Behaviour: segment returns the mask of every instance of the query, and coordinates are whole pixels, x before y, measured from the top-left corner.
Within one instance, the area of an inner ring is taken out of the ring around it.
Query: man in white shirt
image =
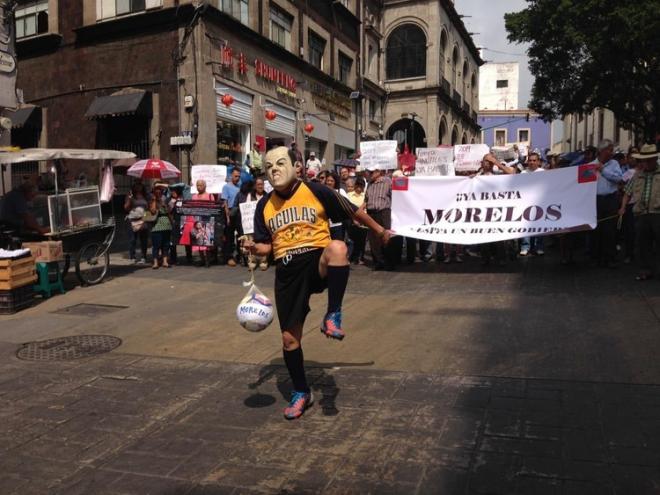
[[[313,152],[310,152],[309,158],[306,163],[307,171],[313,170],[315,177],[321,171],[322,165],[321,161],[316,157],[315,152],[311,151]]]
[[[520,256],[527,256],[530,252],[530,251],[540,256],[544,255],[544,239],[541,235],[537,237],[526,237],[522,239],[521,244]],[[541,166],[541,160],[539,152],[531,152],[527,159],[527,168],[520,173],[529,173],[542,172],[546,171]]]
[[[602,267],[616,268],[616,243],[618,212],[620,201],[618,191],[619,186],[623,181],[623,175],[619,163],[613,159],[614,147],[612,140],[604,139],[598,146],[597,158],[588,164],[594,166],[598,174],[597,189],[597,209],[598,227],[593,231],[592,244],[592,256],[597,264]]]

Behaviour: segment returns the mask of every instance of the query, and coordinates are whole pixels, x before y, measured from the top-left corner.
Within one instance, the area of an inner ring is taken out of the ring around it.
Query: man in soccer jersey
[[[367,226],[388,242],[392,232],[379,225],[363,211],[358,209],[348,200],[327,186],[317,183],[306,183],[296,178],[296,155],[285,147],[277,147],[267,152],[264,162],[267,177],[274,190],[259,201],[255,211],[253,241],[246,241],[243,246],[258,256],[267,256],[272,252],[276,261],[275,300],[282,333],[284,360],[292,380],[294,388],[289,406],[284,411],[285,419],[298,419],[313,402],[312,394],[306,380],[301,343],[304,321],[310,309],[309,300],[312,294],[328,289],[328,301],[327,312],[321,325],[321,331],[326,337],[341,340],[345,336],[341,322],[341,307],[349,275],[349,266],[346,243],[331,239],[329,227],[330,219],[336,222],[353,219]]]

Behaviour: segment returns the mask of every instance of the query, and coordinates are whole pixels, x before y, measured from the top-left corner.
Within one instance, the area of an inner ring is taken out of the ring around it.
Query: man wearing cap
[[[313,150],[309,155],[309,159],[307,160],[306,165],[309,177],[309,171],[313,171],[314,178],[321,170],[322,164],[320,160],[316,156],[315,152]]]
[[[391,179],[384,175],[382,171],[372,165],[366,169],[371,173],[369,184],[365,196],[365,202],[368,215],[386,230],[391,229],[391,206],[392,186]],[[382,238],[379,234],[370,231],[369,236],[369,242],[374,263],[373,270],[381,270],[385,269],[390,270],[394,269],[393,263],[389,256],[387,256]]]
[[[645,144],[637,154],[633,153],[632,158],[636,159],[641,168],[626,185],[625,191],[619,211],[620,216],[624,216],[628,202],[634,202],[633,211],[636,220],[635,225],[636,240],[640,254],[640,271],[636,280],[646,280],[652,277],[658,261],[653,259],[653,243],[660,244],[660,170],[658,170],[658,159],[660,155],[655,144]]]
[[[598,226],[593,233],[592,254],[599,266],[615,268],[617,216],[619,205],[618,187],[623,181],[623,175],[619,163],[613,159],[614,147],[612,140],[605,139],[599,143],[597,159],[588,164],[594,166],[598,174],[597,185],[597,210]]]

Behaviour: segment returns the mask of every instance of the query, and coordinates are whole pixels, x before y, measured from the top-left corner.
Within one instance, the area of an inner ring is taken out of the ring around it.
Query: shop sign
[[[16,60],[14,56],[9,53],[4,51],[0,51],[0,72],[8,73],[12,73],[16,67]]]
[[[310,82],[310,90],[313,96],[313,100],[317,108],[329,112],[333,113],[344,119],[350,118],[351,110],[352,106],[351,101],[348,97],[322,84],[314,82]]]
[[[234,69],[234,53],[232,48],[228,45],[224,45],[221,49],[221,53],[220,64],[223,69],[230,70]],[[237,57],[236,57],[238,61],[237,66],[239,74],[243,75],[247,73],[247,64],[245,55],[242,53],[238,53]]]
[[[295,97],[297,86],[296,78],[281,70],[267,64],[256,58],[255,63],[255,68],[257,77],[268,80],[284,90],[288,91],[287,96]]]

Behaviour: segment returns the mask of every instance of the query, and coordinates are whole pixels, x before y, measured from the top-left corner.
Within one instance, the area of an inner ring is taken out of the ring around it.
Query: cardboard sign
[[[191,194],[197,194],[196,183],[199,180],[204,180],[206,183],[206,192],[214,194],[220,194],[224,185],[225,185],[227,176],[227,167],[224,165],[193,165],[191,168]]]
[[[417,161],[415,167],[415,176],[451,176],[455,175],[454,170],[454,150],[452,146],[443,146],[435,148],[417,148]]]
[[[465,144],[463,145],[457,145],[454,147],[455,163],[455,172],[474,172],[480,169],[482,158],[491,151],[488,146],[484,144]]]
[[[361,166],[368,170],[372,167],[381,170],[393,170],[398,168],[396,148],[397,148],[397,141],[392,140],[386,141],[368,141],[360,143],[360,162]]]
[[[256,208],[258,201],[250,201],[239,204],[241,215],[242,226],[244,234],[254,234],[254,219]]]

